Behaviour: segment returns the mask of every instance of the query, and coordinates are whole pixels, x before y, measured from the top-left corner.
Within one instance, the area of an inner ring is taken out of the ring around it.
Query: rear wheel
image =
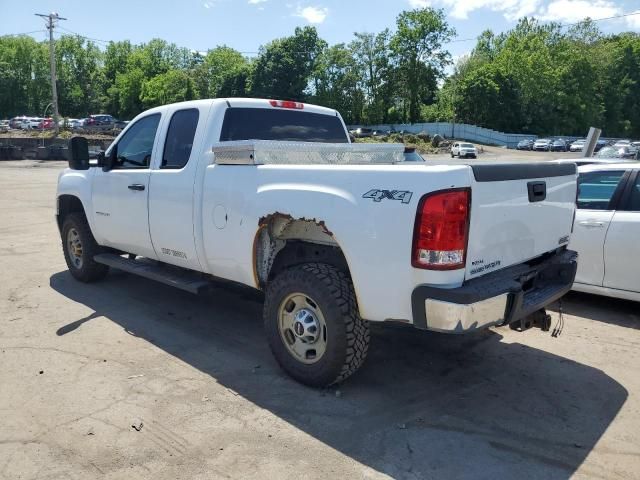
[[[92,282],[103,278],[108,274],[109,267],[98,263],[93,260],[94,255],[100,253],[101,249],[94,239],[87,221],[84,215],[80,213],[71,213],[64,218],[61,234],[62,243],[65,259],[69,270],[73,277],[83,282]]]
[[[322,387],[341,382],[357,371],[364,361],[368,350],[369,338],[368,322],[360,318],[352,285],[350,279],[335,267],[325,264],[311,263],[293,267],[282,272],[267,287],[264,309],[264,324],[271,349],[280,366],[292,377],[302,383],[315,387]]]

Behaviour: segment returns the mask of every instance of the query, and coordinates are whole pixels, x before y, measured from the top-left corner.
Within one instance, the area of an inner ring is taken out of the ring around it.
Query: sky
[[[298,0],[155,0],[151,1],[125,0],[94,1],[88,0],[42,0],[28,1],[0,0],[0,35],[30,33],[36,39],[47,39],[43,20],[33,14],[55,12],[68,19],[60,23],[59,34],[72,32],[103,41],[127,39],[136,44],[155,38],[162,38],[179,46],[203,52],[218,45],[225,44],[249,55],[254,54],[260,46],[275,38],[290,35],[296,26],[314,25],[321,37],[331,44],[352,41],[354,32],[378,32],[388,27],[393,29],[396,16],[403,10],[428,6],[445,9],[448,22],[457,29],[457,39],[446,46],[455,59],[468,53],[475,45],[475,37],[487,28],[497,33],[512,28],[521,16],[533,16],[541,20],[574,23],[587,16],[596,19],[638,12],[638,15],[598,22],[599,27],[606,33],[629,31],[640,32],[640,0]]]

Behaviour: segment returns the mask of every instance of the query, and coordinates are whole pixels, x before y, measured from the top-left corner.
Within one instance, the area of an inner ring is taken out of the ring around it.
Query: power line
[[[28,35],[36,33],[46,32],[46,30],[42,29],[41,30],[37,30],[26,32],[10,34],[6,34],[0,35],[0,38],[7,37],[12,37]]]
[[[66,28],[60,26],[59,29],[72,34],[78,37],[88,40],[107,44],[113,42],[110,40],[103,40],[85,36],[73,31]]]

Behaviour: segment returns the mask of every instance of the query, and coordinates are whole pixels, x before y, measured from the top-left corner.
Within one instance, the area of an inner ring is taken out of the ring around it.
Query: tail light
[[[425,195],[419,202],[415,225],[412,252],[412,266],[418,268],[436,270],[449,270],[463,268],[465,264],[469,225],[470,201],[471,192],[469,188],[440,191]]]
[[[282,108],[295,109],[302,109],[304,108],[304,104],[299,102],[282,100],[270,100],[270,104],[274,107]]]

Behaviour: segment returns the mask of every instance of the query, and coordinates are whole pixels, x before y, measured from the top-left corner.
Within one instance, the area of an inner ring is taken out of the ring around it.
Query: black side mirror
[[[117,145],[113,145],[110,152],[108,156],[103,155],[102,164],[102,168],[105,173],[113,169],[117,162]]]
[[[68,162],[69,166],[72,170],[89,170],[89,152],[87,139],[83,137],[72,137],[69,142],[69,158]]]

